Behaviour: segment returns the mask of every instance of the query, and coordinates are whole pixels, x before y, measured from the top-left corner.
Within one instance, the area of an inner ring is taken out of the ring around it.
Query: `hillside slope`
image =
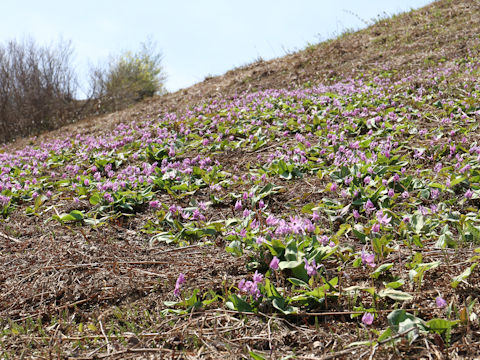
[[[401,14],[380,20],[366,29],[353,33],[346,33],[333,40],[310,46],[302,51],[268,61],[258,61],[230,71],[223,75],[212,77],[190,87],[149,100],[123,112],[89,119],[47,134],[39,139],[54,138],[65,131],[79,131],[110,130],[113,125],[128,119],[143,119],[154,116],[158,116],[159,112],[182,112],[194,105],[216,98],[228,98],[241,93],[273,88],[277,89],[300,87],[317,84],[330,84],[343,79],[356,77],[360,74],[378,75],[385,69],[395,69],[395,76],[401,77],[407,70],[427,68],[446,61],[452,62],[459,58],[467,57],[469,49],[477,49],[479,45],[480,24],[478,20],[480,5],[477,0],[464,0],[460,1],[440,0],[416,11]],[[25,140],[19,140],[19,146],[25,146]],[[112,125],[105,129],[105,123]]]
[[[382,20],[371,27],[278,59],[252,64],[178,92],[159,97],[126,110],[95,118],[1,148],[0,159],[0,210],[3,216],[0,233],[0,354],[6,358],[231,358],[399,358],[473,358],[480,350],[478,247],[480,243],[480,137],[477,130],[480,119],[480,23],[479,1],[439,1],[420,10]]]

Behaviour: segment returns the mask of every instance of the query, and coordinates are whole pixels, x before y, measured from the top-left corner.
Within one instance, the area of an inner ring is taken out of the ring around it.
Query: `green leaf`
[[[393,328],[394,331],[399,332],[399,327],[401,323],[408,319],[421,326],[425,329],[425,323],[422,319],[418,318],[402,309],[399,309],[392,311],[387,317],[389,325]]]
[[[285,315],[294,314],[298,312],[298,308],[294,307],[291,306],[287,304],[285,299],[283,298],[274,298],[272,302],[273,307],[275,308]]]
[[[309,288],[307,287],[309,287],[307,283],[299,279],[295,278],[288,278],[287,280],[294,285],[301,287]]]
[[[84,219],[84,215],[81,211],[77,210],[72,210],[69,215],[75,220],[78,221],[80,221]]]
[[[378,279],[381,274],[387,271],[391,268],[392,268],[394,264],[392,263],[387,263],[379,266],[375,271],[370,274],[371,277],[375,279]]]
[[[34,207],[35,213],[41,205],[48,199],[45,195],[40,195],[35,198]]]
[[[274,285],[268,278],[266,278],[264,287],[267,293],[267,297],[270,298],[282,298],[278,291]]]
[[[90,197],[89,201],[91,205],[97,205],[99,202],[100,204],[101,198],[98,193],[96,193],[94,194]]]
[[[455,326],[460,322],[460,320],[448,321],[450,320],[440,319],[432,319],[426,323],[427,327],[431,330],[440,333],[450,329]]]
[[[266,360],[266,358],[260,355],[255,353],[252,351],[250,351],[249,354],[252,358],[254,360]]]
[[[377,342],[381,342],[387,339],[392,336],[392,329],[389,327],[378,337]]]
[[[283,261],[279,262],[279,268],[282,270],[288,269],[292,269],[297,268],[297,267],[302,265],[303,263],[304,262],[300,260],[296,260],[294,261]]]
[[[403,279],[400,279],[400,280],[392,282],[387,283],[386,282],[385,287],[388,288],[396,289],[404,285],[404,283],[405,283]]]
[[[475,263],[473,264],[462,272],[461,274],[453,278],[451,284],[452,287],[455,288],[463,281],[469,277],[472,273],[472,272],[478,264],[479,263]]]
[[[253,312],[253,309],[251,305],[239,297],[235,294],[231,294],[228,298],[229,301],[226,302],[226,305],[229,309],[241,312]]]
[[[380,297],[387,297],[392,299],[396,301],[408,301],[413,299],[413,296],[405,292],[404,292],[390,288],[387,288],[382,290],[378,293],[379,298]]]

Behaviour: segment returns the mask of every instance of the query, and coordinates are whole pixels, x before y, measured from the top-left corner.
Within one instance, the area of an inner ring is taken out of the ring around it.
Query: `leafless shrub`
[[[38,46],[31,38],[21,42],[13,40],[0,47],[0,141],[5,142],[20,136],[28,135],[56,128],[72,120],[77,109],[77,103],[74,98],[77,86],[76,77],[72,68],[71,62],[73,50],[70,42],[60,41],[56,46]]]

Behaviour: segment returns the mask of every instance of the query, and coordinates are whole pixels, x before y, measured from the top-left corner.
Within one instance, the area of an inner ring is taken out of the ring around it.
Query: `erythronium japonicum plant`
[[[478,83],[479,59],[472,54],[468,59],[398,76],[388,69],[331,84],[295,89],[273,89],[236,95],[229,99],[215,99],[178,114],[160,111],[150,118],[117,125],[113,130],[97,136],[78,134],[0,154],[0,209],[6,224],[13,214],[78,229],[82,226],[100,227],[132,220],[150,240],[144,245],[152,248],[164,244],[184,246],[218,246],[234,256],[243,256],[247,264],[214,289],[197,289],[185,300],[185,275],[179,273],[173,291],[176,307],[223,306],[241,312],[275,312],[291,316],[337,312],[354,313],[369,330],[390,322],[384,340],[406,331],[414,324],[423,332],[436,332],[446,341],[457,320],[474,326],[476,304],[466,316],[452,292],[476,279],[477,255],[471,254],[461,269],[451,264],[455,257],[472,251],[480,244],[480,217],[478,209],[480,194],[480,146],[477,138],[480,89]],[[420,318],[399,308],[426,308],[449,319]],[[430,291],[438,286],[451,305],[440,296],[433,301]],[[439,270],[446,284],[439,284]],[[210,290],[216,295],[205,299]],[[189,285],[196,280],[189,275]]]

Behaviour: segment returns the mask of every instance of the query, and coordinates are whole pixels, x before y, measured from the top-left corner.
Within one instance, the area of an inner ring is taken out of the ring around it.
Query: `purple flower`
[[[368,199],[366,203],[364,205],[364,209],[367,214],[368,215],[376,209],[374,205],[370,199]]]
[[[320,217],[317,211],[313,211],[312,216],[312,221],[314,221],[314,222],[320,219]]]
[[[274,256],[269,265],[270,269],[274,270],[274,271],[278,269],[279,267],[279,259],[275,256]]]
[[[390,216],[389,218],[387,214],[384,214],[382,210],[378,210],[376,214],[378,222],[382,225],[386,225],[389,224],[392,218]]]
[[[235,204],[235,208],[234,206],[235,211],[237,211],[242,210],[243,207],[242,202],[241,200],[237,200]]]
[[[335,182],[331,184],[330,189],[331,192],[335,192],[337,189],[337,185]]]
[[[279,222],[279,220],[272,215],[271,214],[267,217],[266,222],[266,224],[269,226],[274,226],[278,224]]]
[[[309,219],[304,219],[304,224],[307,231],[307,232],[311,233],[315,232],[316,227],[315,226]]]
[[[370,325],[372,324],[374,319],[374,315],[371,313],[367,312],[363,315],[362,319],[362,323],[366,325]]]
[[[290,228],[293,234],[304,234],[305,232],[305,227],[302,220],[298,217],[296,216],[294,217],[290,217]]]
[[[405,190],[402,194],[402,198],[404,199],[408,199],[410,195],[409,196],[409,192]]]
[[[150,207],[155,208],[159,208],[160,206],[160,202],[158,200],[154,200],[149,202]]]
[[[374,233],[378,233],[380,230],[380,224],[376,223],[372,226],[371,232],[372,231]]]
[[[312,264],[309,264],[307,259],[305,258],[304,257],[305,269],[307,272],[308,276],[312,277],[313,276],[317,273],[317,270],[321,267],[320,263],[318,266],[316,263],[314,258],[311,263]]]
[[[253,277],[253,281],[246,281],[243,279],[240,281],[238,287],[241,292],[249,294],[255,298],[256,299],[260,298],[261,297],[261,293],[258,287],[258,284],[263,281],[263,275],[259,273],[256,271]]]
[[[436,305],[439,308],[444,308],[447,304],[447,302],[440,296],[439,296],[435,299]]]
[[[354,209],[353,212],[353,217],[357,220],[360,216],[359,212],[357,211],[359,210]]]
[[[178,297],[180,296],[180,291],[181,285],[185,283],[185,277],[183,273],[180,273],[176,281],[175,289],[174,290],[174,295]]]
[[[256,243],[259,245],[265,242],[265,238],[261,236],[259,236],[258,238],[257,236]]]
[[[368,253],[363,250],[362,251],[361,255],[362,263],[365,265],[367,265],[373,268],[374,267],[376,266],[375,261],[374,263],[375,257],[375,255],[373,254]]]
[[[260,200],[258,204],[259,209],[263,209],[265,206],[265,204],[263,200]]]
[[[253,277],[253,280],[255,283],[259,283],[263,281],[263,275],[257,271],[255,271],[255,273]]]
[[[470,189],[468,189],[465,193],[464,195],[466,199],[471,199],[473,195],[473,191]]]
[[[390,188],[388,191],[388,194],[387,195],[391,198],[393,197],[395,193],[393,189]]]
[[[327,235],[324,235],[320,237],[319,242],[322,243],[323,246],[326,246],[329,242],[330,241]]]

